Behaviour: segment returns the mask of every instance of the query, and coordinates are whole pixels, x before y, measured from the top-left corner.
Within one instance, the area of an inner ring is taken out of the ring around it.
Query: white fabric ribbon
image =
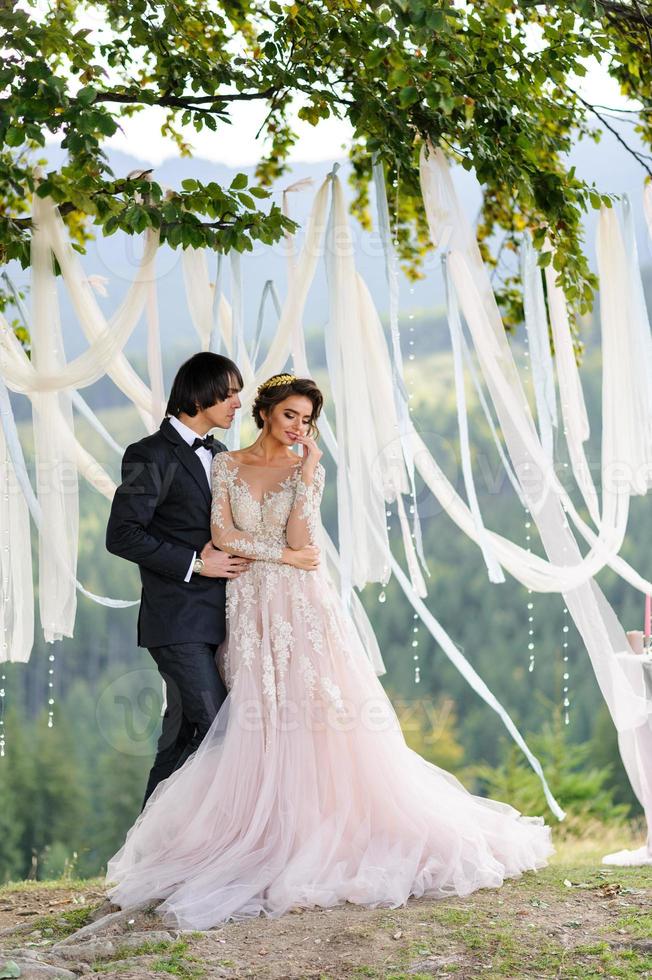
[[[343,599],[347,599],[349,582],[361,588],[370,581],[386,583],[389,577],[389,548],[385,510],[385,495],[389,487],[386,482],[396,478],[387,462],[388,449],[394,461],[399,457],[400,447],[387,442],[387,434],[397,430],[386,425],[387,414],[393,407],[392,391],[388,391],[390,404],[384,404],[380,419],[375,413],[375,403],[380,381],[370,363],[370,347],[363,343],[361,325],[366,324],[370,330],[368,296],[361,287],[355,268],[347,209],[340,182],[334,172],[332,179],[332,205],[327,235],[326,264],[329,295],[329,317],[326,333],[326,349],[342,464],[337,471],[339,542],[342,564]],[[368,534],[368,521],[378,531],[378,535]],[[383,425],[384,431],[379,439],[378,425]]]
[[[632,228],[629,234],[630,250],[627,254],[615,209],[602,207],[598,226],[597,247],[600,278],[600,308],[603,354],[602,457],[618,468],[603,474],[603,480],[617,485],[613,492],[626,496],[645,493],[652,484],[652,343]]]
[[[88,421],[91,426],[103,440],[115,453],[121,457],[124,453],[125,449],[119,444],[115,440],[105,427],[101,421],[82,397],[78,391],[72,391],[72,403],[74,408]]]
[[[0,378],[0,498],[0,662],[28,662],[34,642],[34,606],[29,511],[21,489],[15,461],[16,443],[15,427],[8,391]]]
[[[506,455],[491,412],[473,361],[473,357],[463,333],[461,337],[463,351],[468,370],[473,382],[476,392],[500,459],[507,476],[523,507],[527,509],[527,503],[524,498],[520,484]]]
[[[147,340],[147,354],[148,376],[151,389],[151,413],[154,420],[162,420],[165,415],[166,401],[164,394],[164,388],[158,305],[158,296],[156,286],[156,282],[153,278],[148,284],[146,302]]]
[[[448,269],[446,257],[442,255],[442,261],[446,288],[447,316],[452,347],[458,424],[462,470],[464,483],[470,510],[473,516],[477,531],[479,545],[488,571],[489,580],[493,583],[504,583],[505,577],[492,549],[485,525],[483,521],[474,480],[469,439],[462,346],[463,333],[456,293]]]
[[[7,388],[0,377],[0,439],[5,447],[9,466],[10,492],[14,494],[11,506],[16,518],[15,523],[9,526],[12,543],[8,554],[19,578],[21,591],[19,598],[23,608],[20,620],[14,616],[14,638],[8,648],[14,652],[6,659],[27,662],[33,645],[33,594],[31,552],[29,530],[29,520],[24,524],[24,513],[30,514],[36,527],[39,531],[43,521],[42,510],[31,484]],[[75,452],[78,469],[92,485],[110,501],[117,487],[91,455],[76,443],[71,432],[67,430],[64,435],[71,452]],[[98,595],[88,590],[72,576],[71,570],[58,558],[59,574],[73,580],[76,590],[94,602],[110,608],[125,608],[139,604],[140,600],[120,600]],[[64,420],[59,416],[59,425],[63,426]]]
[[[246,351],[244,333],[244,300],[242,284],[241,255],[232,249],[229,254],[231,283],[232,333],[232,358],[240,369],[245,383],[251,383],[253,375],[250,365],[244,361]],[[236,413],[232,426],[225,434],[225,443],[230,450],[236,450],[240,445],[240,436],[242,413]]]
[[[303,367],[307,362],[303,325],[301,320],[296,320],[291,343],[293,368],[294,374],[307,376],[307,371]],[[295,236],[291,232],[285,231],[284,237],[287,259],[287,276],[288,286],[295,276],[297,260],[297,256]],[[290,217],[288,194],[299,192],[308,188],[314,184],[313,178],[303,178],[293,183],[284,189],[282,196],[282,212],[286,217]]]
[[[630,279],[630,299],[633,309],[633,322],[632,327],[635,332],[634,342],[639,349],[641,370],[647,383],[642,386],[641,397],[647,396],[647,417],[652,421],[652,362],[652,334],[650,320],[648,316],[641,274],[641,267],[636,240],[635,228],[632,207],[628,195],[624,195],[622,201],[624,240],[627,267]],[[649,188],[652,202],[652,184]]]
[[[541,440],[543,448],[550,460],[554,460],[554,446],[553,429],[558,426],[554,369],[548,334],[548,325],[541,273],[530,234],[526,232],[521,250],[521,275],[523,294],[525,325],[528,339],[530,360]]]
[[[102,345],[97,353],[102,358],[103,373],[107,374],[136,407],[148,431],[155,431],[160,423],[151,416],[151,392],[134,370],[122,350],[123,345],[110,336],[112,332],[127,337],[140,318],[144,306],[147,284],[154,276],[153,266],[158,245],[158,233],[150,229],[145,235],[145,245],[139,267],[122,303],[108,324],[81,265],[78,254],[72,249],[63,220],[51,199],[43,199],[48,205],[42,230],[47,230],[52,250],[58,261],[68,294],[81,328],[90,343],[99,340],[109,348],[105,352]]]
[[[124,452],[124,448],[117,443],[77,390],[72,390],[71,395],[73,407],[84,417],[111,449],[121,456]],[[29,316],[19,292],[14,283],[7,273],[3,271],[2,278],[10,291],[14,305],[17,309],[25,329],[29,332]],[[28,369],[30,363],[20,344],[16,342],[12,330],[10,343],[17,360],[22,360]],[[5,336],[9,337],[9,328],[0,316],[0,328],[5,332]],[[95,277],[88,277],[87,281],[94,285]],[[105,277],[97,277],[105,281]],[[106,296],[106,290],[102,293]]]
[[[281,209],[284,216],[291,217],[289,207],[288,194],[293,193],[300,192],[314,185],[314,178],[303,178],[285,187],[282,193]],[[288,279],[290,278],[296,265],[297,255],[295,237],[291,232],[285,230],[284,235],[288,267]]]
[[[205,250],[189,247],[182,250],[181,255],[183,277],[188,308],[193,326],[199,338],[202,350],[209,350],[214,323],[213,296],[213,291],[210,284]],[[217,283],[214,288],[216,296],[218,293]]]
[[[413,524],[414,546],[408,537],[410,552],[415,547],[422,568],[429,575],[424,553],[416,489],[414,458],[411,453],[409,400],[405,384],[399,325],[399,271],[398,260],[391,236],[389,210],[383,166],[379,159],[373,163],[373,172],[379,233],[383,247],[385,271],[388,286],[390,335],[391,339],[392,384],[400,438],[413,504]],[[421,588],[422,577],[411,574],[412,584],[420,595],[425,595],[425,582]],[[409,568],[414,568],[416,563],[411,553],[408,559]]]
[[[232,327],[230,309],[222,294],[223,253],[216,253],[216,270],[212,304],[211,319],[212,326],[208,348],[211,352],[220,353],[222,333],[226,342],[228,336],[228,343],[231,344],[231,335]]]
[[[273,280],[270,279],[265,281],[261,295],[257,317],[255,334],[251,344],[250,361],[254,372],[259,353],[264,325],[264,319],[265,309],[268,297],[271,299],[276,315],[277,321],[280,316],[281,310],[281,303]]]
[[[52,642],[73,635],[76,607],[76,590],[69,577],[59,575],[60,562],[75,575],[77,563],[79,518],[77,469],[75,456],[63,430],[74,431],[71,399],[68,391],[57,391],[67,374],[50,240],[47,233],[47,214],[54,204],[34,194],[32,204],[33,232],[31,240],[32,287],[31,292],[32,315],[30,319],[33,363],[32,374],[48,380],[47,390],[33,394],[32,407],[37,493],[43,520],[39,532],[39,595],[40,617],[46,642]],[[99,363],[94,359],[94,366],[100,376]]]
[[[297,258],[295,273],[289,283],[288,289],[282,308],[277,329],[264,359],[256,371],[253,381],[246,384],[240,396],[244,412],[250,408],[256,394],[257,386],[265,380],[283,369],[288,359],[294,339],[300,329],[308,291],[313,281],[318,260],[322,256],[326,211],[328,201],[329,181],[327,177],[317,192],[308,221],[303,247]]]
[[[643,196],[643,205],[644,213],[650,237],[652,238],[652,182],[648,182],[644,185]]]
[[[557,274],[550,262],[545,271],[551,327],[555,348],[555,361],[559,386],[562,416],[570,460],[574,476],[596,527],[600,527],[601,521],[597,493],[590,471],[583,444],[590,436],[590,427],[580,378],[575,358],[575,354],[568,316],[566,298],[562,288],[556,284]]]

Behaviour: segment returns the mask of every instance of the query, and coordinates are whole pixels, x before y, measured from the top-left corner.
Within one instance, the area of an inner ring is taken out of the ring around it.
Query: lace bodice
[[[237,456],[224,452],[216,455],[213,460],[211,474],[212,496],[211,519],[212,541],[223,551],[254,559],[281,562],[284,547],[297,549],[316,542],[319,509],[324,486],[324,467],[318,462],[311,484],[305,483],[300,460],[285,467],[271,467],[242,463]]]

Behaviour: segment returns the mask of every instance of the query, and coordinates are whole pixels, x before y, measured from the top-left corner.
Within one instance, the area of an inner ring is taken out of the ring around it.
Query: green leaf
[[[23,143],[24,139],[24,135],[22,129],[14,126],[10,126],[6,133],[5,140],[8,146],[17,147]]]
[[[443,11],[437,8],[428,11],[426,21],[428,28],[434,31],[440,31],[445,28],[446,24],[445,16]]]
[[[107,113],[104,112],[100,113],[95,113],[94,120],[97,128],[103,135],[110,136],[116,132],[117,128],[117,122]]]
[[[413,86],[408,86],[400,90],[399,99],[399,103],[402,108],[405,108],[417,102],[420,98],[418,90]]]
[[[137,233],[144,231],[149,225],[149,217],[146,210],[142,207],[137,207],[131,221],[131,225]]]
[[[387,81],[388,87],[391,89],[401,86],[405,86],[406,82],[409,80],[410,76],[405,68],[398,68],[392,70],[389,74]]]
[[[238,173],[231,183],[229,188],[232,190],[240,190],[247,187],[248,182],[248,178],[246,174],[242,173]]]
[[[538,263],[539,267],[544,268],[551,264],[552,258],[552,252],[550,251],[540,253],[538,259]]]
[[[77,100],[82,106],[87,106],[93,103],[97,95],[97,91],[94,87],[89,85],[80,89],[77,93]]]
[[[367,67],[374,68],[381,64],[384,60],[386,56],[385,50],[380,48],[375,48],[367,55],[366,62]]]
[[[187,191],[193,191],[199,188],[198,181],[194,179],[184,179],[182,182],[182,188]]]

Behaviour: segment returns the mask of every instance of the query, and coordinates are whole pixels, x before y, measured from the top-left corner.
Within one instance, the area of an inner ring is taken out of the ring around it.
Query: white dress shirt
[[[194,440],[199,437],[197,433],[174,416],[170,416],[169,420],[172,425],[179,433],[187,444],[191,446]],[[199,458],[204,468],[210,488],[211,482],[211,468],[213,456],[211,450],[203,446],[196,448],[195,453]],[[188,571],[184,581],[188,582],[193,574],[193,566],[197,556],[195,551]]]

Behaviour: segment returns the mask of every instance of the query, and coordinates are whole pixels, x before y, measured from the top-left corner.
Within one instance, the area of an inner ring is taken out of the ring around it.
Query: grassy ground
[[[196,980],[215,977],[269,980],[351,980],[366,977],[381,980],[408,980],[435,976],[533,978],[652,977],[652,869],[616,869],[599,866],[599,856],[606,851],[600,839],[561,845],[555,863],[541,872],[507,882],[500,891],[480,891],[468,898],[441,901],[413,900],[405,908],[368,910],[353,906],[324,911],[295,912],[276,920],[259,919],[199,933],[180,933],[163,925],[152,908],[118,919],[89,942],[77,941],[74,931],[91,919],[93,910],[102,900],[101,882],[21,883],[0,888],[0,940],[5,960],[19,960],[26,952],[85,977],[143,980],[167,975]],[[58,959],[54,943],[69,936],[65,963]]]

